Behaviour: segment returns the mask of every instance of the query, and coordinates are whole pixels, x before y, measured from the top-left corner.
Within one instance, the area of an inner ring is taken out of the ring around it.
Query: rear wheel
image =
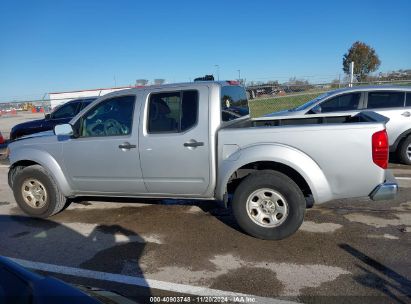
[[[233,212],[236,219],[241,228],[249,234],[258,238],[272,240],[277,240],[285,238],[295,233],[302,224],[304,216],[306,203],[303,194],[295,182],[285,175],[279,172],[268,170],[263,170],[251,174],[242,181],[235,191],[233,199]]]
[[[17,203],[24,213],[34,217],[46,218],[57,213],[63,209],[67,201],[58,188],[56,183],[52,177],[44,168],[39,165],[32,165],[19,170],[14,175],[12,184],[14,197]]]
[[[401,162],[408,165],[411,165],[411,136],[408,136],[401,144],[398,150],[398,157]]]

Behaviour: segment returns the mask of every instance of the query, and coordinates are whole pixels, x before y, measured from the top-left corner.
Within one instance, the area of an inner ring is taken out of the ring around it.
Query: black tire
[[[251,174],[242,181],[235,191],[233,199],[233,210],[234,216],[240,227],[247,233],[257,238],[269,240],[278,240],[286,238],[296,232],[303,222],[306,206],[306,202],[302,192],[295,182],[287,176],[279,172],[270,170],[262,170]],[[285,218],[282,223],[275,227],[264,227],[254,222],[251,218],[247,211],[247,200],[251,194],[258,190],[264,188],[271,189],[279,194],[285,199],[288,210],[288,214]]]
[[[32,165],[34,166],[29,166],[17,171],[13,178],[13,193],[17,203],[24,213],[33,217],[46,218],[51,216],[61,211],[65,207],[67,200],[60,191],[56,183],[50,174],[40,165]],[[44,206],[37,208],[35,208],[26,203],[23,197],[22,189],[24,182],[31,179],[39,181],[44,187],[47,194],[46,197]]]
[[[411,135],[409,136],[403,140],[397,151],[397,155],[400,162],[407,165],[411,165],[411,160],[408,155],[409,151],[408,150],[411,145]]]

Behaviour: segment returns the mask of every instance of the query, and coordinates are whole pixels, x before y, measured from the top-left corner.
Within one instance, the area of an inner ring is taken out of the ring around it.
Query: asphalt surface
[[[0,165],[0,255],[50,265],[46,273],[72,283],[100,287],[119,292],[130,298],[142,302],[148,302],[150,296],[187,296],[198,287],[208,288],[202,294],[209,292],[210,296],[232,292],[260,297],[255,302],[268,302],[271,298],[308,303],[406,303],[411,301],[411,178],[411,167],[394,165],[394,174],[402,176],[399,197],[393,201],[373,202],[364,199],[335,201],[314,207],[306,212],[304,224],[296,234],[282,241],[266,241],[255,239],[241,232],[232,217],[230,212],[214,202],[168,201],[87,202],[75,203],[61,213],[47,220],[36,220],[24,216],[16,204],[11,191],[7,185],[7,164]],[[56,266],[109,273],[105,279],[94,278],[87,273],[83,275],[68,275]],[[151,288],[146,288],[133,284],[130,278],[143,278]],[[121,282],[110,274],[121,274],[128,280]],[[171,284],[181,284],[176,287]]]

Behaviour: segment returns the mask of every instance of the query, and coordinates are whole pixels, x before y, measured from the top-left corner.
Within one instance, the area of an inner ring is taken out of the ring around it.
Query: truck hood
[[[46,137],[55,136],[53,129],[48,131],[40,132],[31,134],[29,135],[23,136],[20,138],[15,140],[18,141],[33,138],[37,138]]]
[[[11,149],[24,145],[34,145],[41,146],[45,144],[57,142],[58,141],[57,137],[54,133],[54,131],[50,130],[51,131],[46,131],[32,134],[21,137],[13,141],[8,145]]]
[[[44,124],[45,120],[46,119],[36,119],[38,120],[34,120],[20,123],[14,126],[13,129],[17,128],[19,129],[23,128],[24,129],[36,128],[40,127]]]

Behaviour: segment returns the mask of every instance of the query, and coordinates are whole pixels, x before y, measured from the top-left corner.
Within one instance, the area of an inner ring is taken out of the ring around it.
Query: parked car
[[[402,163],[411,165],[411,87],[399,86],[381,86],[375,87],[360,87],[346,88],[327,92],[304,104],[291,110],[272,113],[266,116],[303,115],[307,114],[332,113],[341,112],[349,114],[359,113],[359,111],[370,110],[374,111],[389,118],[386,126],[389,139],[390,151],[394,153]]]
[[[25,268],[8,258],[0,256],[0,303],[20,303],[43,304],[49,304],[53,303],[66,304],[76,303],[81,304],[116,304],[135,303],[119,294],[114,292],[91,287],[70,285],[58,279],[36,273]]]
[[[67,123],[84,108],[98,97],[92,97],[90,98],[86,98],[76,99],[68,102],[54,109],[54,111],[49,114],[46,114],[44,119],[35,120],[21,123],[16,125],[11,129],[10,136],[10,140],[14,140],[18,138],[23,136],[45,131],[49,130],[53,130],[56,125],[61,124]]]
[[[48,217],[61,211],[72,198],[89,196],[159,198],[179,198],[222,201],[227,203],[230,197],[235,218],[243,230],[252,235],[264,239],[282,239],[294,233],[302,224],[306,207],[336,199],[366,196],[374,200],[391,199],[396,195],[398,187],[394,178],[388,170],[388,141],[385,129],[386,118],[374,112],[364,112],[353,116],[345,114],[325,114],[295,117],[250,118],[245,89],[236,82],[201,81],[192,83],[167,85],[117,91],[101,97],[84,109],[67,124],[56,126],[54,131],[13,142],[9,145],[10,166],[8,179],[18,205],[27,214],[37,217]]]

